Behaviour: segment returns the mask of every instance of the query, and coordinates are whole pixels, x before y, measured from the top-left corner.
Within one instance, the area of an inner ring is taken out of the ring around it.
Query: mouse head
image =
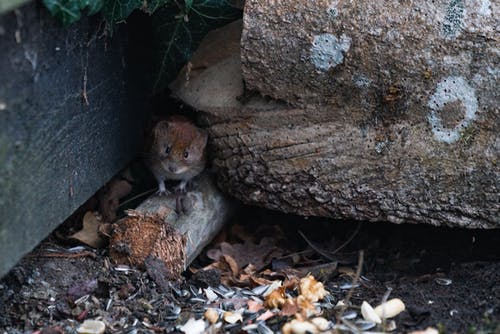
[[[154,154],[159,158],[161,163],[165,169],[174,174],[180,174],[184,173],[192,167],[205,162],[205,149],[207,144],[208,136],[207,131],[197,127],[188,120],[180,116],[176,116],[160,122],[156,125],[153,131],[154,137],[154,141],[152,149]]]

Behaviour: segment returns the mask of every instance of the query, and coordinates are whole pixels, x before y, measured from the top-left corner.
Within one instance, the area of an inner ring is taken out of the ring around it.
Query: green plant
[[[156,45],[155,56],[156,72],[153,85],[153,91],[157,92],[165,88],[166,84],[172,80],[177,73],[178,69],[191,58],[193,52],[207,32],[235,20],[241,16],[241,10],[237,9],[230,5],[228,1],[224,0],[185,0],[184,5],[179,5],[176,3],[171,3],[158,9],[153,16],[153,23],[155,30],[155,34],[154,38]]]
[[[84,15],[92,15],[101,13],[108,27],[108,31],[111,35],[117,23],[124,22],[134,10],[140,10],[152,15],[154,30],[154,39],[156,47],[155,54],[155,75],[152,86],[155,93],[164,89],[168,83],[174,78],[180,67],[190,59],[194,50],[207,32],[241,17],[241,10],[235,7],[227,0],[186,0],[182,1],[172,0],[43,0],[43,3],[52,15],[64,25],[68,25],[77,21]]]

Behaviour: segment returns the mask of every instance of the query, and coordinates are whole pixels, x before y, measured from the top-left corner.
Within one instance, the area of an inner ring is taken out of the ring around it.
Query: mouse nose
[[[173,164],[170,164],[168,168],[170,172],[175,173],[177,170],[177,166]]]

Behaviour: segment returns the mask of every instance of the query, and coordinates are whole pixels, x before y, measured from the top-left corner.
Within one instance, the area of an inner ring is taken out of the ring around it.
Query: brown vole
[[[159,187],[158,194],[164,194],[168,193],[165,187],[164,180],[181,180],[177,190],[184,192],[186,188],[187,182],[204,170],[206,159],[206,148],[208,136],[206,131],[195,126],[191,121],[184,117],[179,115],[174,115],[156,124],[153,130],[153,141],[151,147],[149,156],[146,161],[158,182]]]

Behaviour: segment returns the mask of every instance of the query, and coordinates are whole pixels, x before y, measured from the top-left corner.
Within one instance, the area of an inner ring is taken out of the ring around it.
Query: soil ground
[[[405,333],[431,326],[443,333],[500,333],[500,230],[462,230],[416,225],[376,223],[362,223],[359,231],[350,243],[334,256],[339,266],[320,278],[335,301],[346,297],[348,290],[339,288],[348,281],[340,268],[355,268],[360,250],[364,250],[362,284],[353,290],[351,304],[360,305],[364,299],[373,305],[378,303],[390,288],[390,298],[397,297],[405,302],[407,310],[396,317],[397,333]],[[111,263],[106,249],[88,252],[87,256],[72,257],[61,251],[60,256],[42,257],[49,250],[64,250],[70,247],[62,243],[55,232],[30,253],[0,282],[0,333],[28,333],[45,328],[45,333],[73,333],[83,319],[105,317],[114,321],[106,331],[110,333],[157,333],[175,331],[175,325],[184,323],[191,315],[203,312],[199,305],[186,302],[174,291],[162,291],[145,271],[135,270],[119,271]],[[284,233],[283,246],[289,253],[299,252],[313,245],[322,249],[334,249],[353,235],[358,223],[296,217],[248,207],[233,219],[233,223],[242,224],[249,234],[264,230],[258,226],[278,225]],[[320,255],[314,253],[310,258],[315,265],[331,261]],[[210,262],[203,253],[192,266],[201,267]],[[268,321],[268,325],[274,332],[279,329],[283,321]],[[170,317],[174,304],[182,308],[179,317]],[[186,281],[177,286],[181,289],[193,282],[186,273]],[[245,333],[238,327],[232,327],[228,332]],[[300,235],[299,230],[308,238],[308,242]],[[114,294],[120,296],[116,299],[110,298]]]

